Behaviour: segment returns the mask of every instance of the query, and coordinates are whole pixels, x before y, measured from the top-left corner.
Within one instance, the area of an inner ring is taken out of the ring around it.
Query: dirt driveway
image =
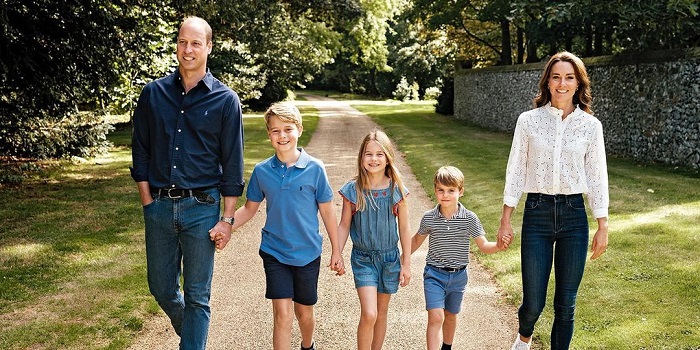
[[[272,325],[271,303],[264,298],[264,274],[258,252],[260,233],[265,217],[265,210],[261,206],[261,212],[243,228],[237,232],[228,247],[216,257],[212,299],[212,315],[208,346],[211,350],[238,349],[271,349]],[[508,305],[488,273],[473,259],[469,267],[469,283],[458,322],[458,328],[453,349],[508,349],[517,330],[516,311],[512,305]],[[324,161],[333,188],[337,189],[354,175],[357,150],[363,137],[377,126],[370,118],[345,104],[325,97],[307,95],[308,101],[297,101],[297,104],[313,104],[321,113],[318,127],[306,149],[308,153]],[[357,323],[359,318],[359,301],[355,292],[351,272],[338,278],[327,269],[322,269],[319,284],[319,301],[315,308],[317,320],[315,339],[319,350],[354,349]],[[427,316],[424,306],[422,275],[427,247],[427,241],[412,257],[412,282],[392,297],[389,313],[389,326],[384,349],[391,350],[425,349],[425,331]],[[165,315],[162,313],[148,321],[132,349],[178,349],[178,338],[172,330]],[[412,230],[417,229],[423,212],[433,205],[401,158],[401,172],[411,193],[409,199]],[[330,247],[326,237],[321,266],[328,265]],[[349,268],[350,240],[343,254]],[[299,344],[298,328],[294,325],[293,344]],[[340,218],[341,200],[337,195],[334,201]]]

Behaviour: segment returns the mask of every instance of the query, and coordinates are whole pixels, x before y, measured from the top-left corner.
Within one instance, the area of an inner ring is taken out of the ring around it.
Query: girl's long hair
[[[572,64],[578,84],[578,88],[573,97],[573,101],[574,105],[578,105],[580,109],[590,114],[593,113],[591,108],[592,102],[592,97],[590,89],[590,81],[584,64],[580,58],[573,54],[565,51],[553,55],[547,63],[538,84],[539,90],[534,100],[535,108],[543,106],[550,102],[552,97],[548,85],[553,65],[559,62],[568,62]]]
[[[389,177],[392,185],[390,191],[393,198],[393,191],[398,187],[402,199],[405,199],[403,182],[402,177],[395,163],[395,153],[393,144],[387,135],[382,131],[378,130],[374,130],[367,135],[363,140],[358,153],[357,162],[356,192],[357,194],[357,211],[363,211],[368,205],[365,198],[368,197],[373,200],[373,196],[370,195],[370,186],[369,177],[363,165],[364,153],[368,143],[374,141],[379,144],[386,157],[387,163],[385,170],[385,175]]]

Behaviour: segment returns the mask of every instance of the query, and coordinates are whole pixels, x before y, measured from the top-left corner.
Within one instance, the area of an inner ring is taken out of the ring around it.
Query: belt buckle
[[[183,198],[183,194],[182,190],[173,188],[169,188],[167,191],[167,195],[169,199],[179,199]],[[170,192],[174,190],[176,190],[180,191],[180,195],[178,196],[173,196]]]

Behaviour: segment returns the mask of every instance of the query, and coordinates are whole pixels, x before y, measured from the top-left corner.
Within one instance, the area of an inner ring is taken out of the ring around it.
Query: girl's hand
[[[403,287],[407,286],[410,282],[411,276],[410,266],[403,265],[401,266],[400,279],[400,286]]]
[[[340,276],[344,275],[346,271],[345,272],[344,262],[342,256],[338,254],[332,254],[331,259],[329,266],[332,271],[336,271],[336,276]]]

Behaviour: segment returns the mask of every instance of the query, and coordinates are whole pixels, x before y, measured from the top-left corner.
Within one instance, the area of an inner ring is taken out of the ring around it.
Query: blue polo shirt
[[[246,192],[247,200],[261,203],[265,198],[267,219],[262,230],[261,250],[273,256],[282,263],[294,266],[302,266],[306,265],[321,255],[323,238],[319,230],[318,204],[332,201],[333,193],[322,161],[307,154],[304,150],[300,148],[301,154],[295,165],[288,167],[275,156],[266,159],[255,166]]]

